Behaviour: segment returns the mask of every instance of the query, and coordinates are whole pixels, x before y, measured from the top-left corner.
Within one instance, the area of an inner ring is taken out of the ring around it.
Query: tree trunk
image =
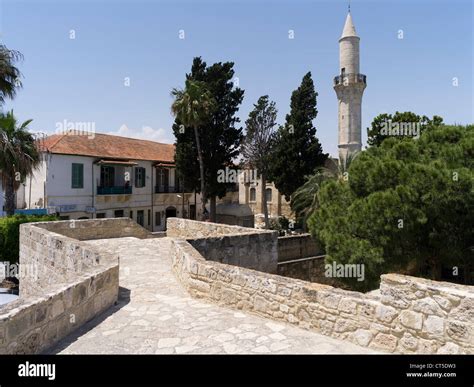
[[[271,228],[270,227],[269,219],[267,202],[266,193],[266,177],[263,173],[261,177],[262,185],[262,203],[264,215],[265,227],[267,229]]]
[[[10,177],[5,180],[4,182],[5,186],[4,188],[5,194],[5,211],[8,217],[9,216],[14,215],[15,207],[15,194],[14,183],[13,179]]]
[[[204,170],[204,166],[201,147],[198,129],[196,125],[194,128],[198,156],[200,171],[200,178],[201,192],[201,196],[202,212],[201,219],[204,220],[206,219],[206,201],[207,199],[205,189]]]
[[[216,222],[216,196],[211,196],[210,199],[210,221],[212,222]]]
[[[432,258],[428,260],[428,262],[430,269],[430,276],[432,280],[439,281],[441,278],[441,274],[442,270],[441,269],[441,265],[440,261],[435,258]]]

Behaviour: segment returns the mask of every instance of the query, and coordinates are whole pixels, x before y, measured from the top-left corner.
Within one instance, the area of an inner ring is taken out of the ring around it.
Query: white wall
[[[124,210],[124,217],[128,217],[133,210],[133,220],[137,220],[137,211],[144,210],[144,226],[154,231],[161,230],[165,228],[165,218],[163,214],[161,225],[155,227],[155,212],[165,212],[167,207],[174,206],[178,212],[177,216],[181,218],[181,207],[182,199],[177,197],[177,193],[154,194],[156,183],[156,170],[151,161],[135,161],[137,165],[131,166],[116,166],[116,177],[115,182],[119,185],[123,185],[125,172],[130,172],[130,184],[132,188],[132,195],[97,195],[97,187],[100,183],[100,174],[101,166],[93,163],[98,159],[93,157],[69,155],[48,154],[44,156],[44,160],[39,168],[31,178],[31,200],[29,195],[30,185],[30,178],[27,179],[25,190],[25,200],[27,204],[31,202],[30,208],[35,208],[45,196],[46,200],[42,207],[50,207],[59,208],[63,206],[71,206],[71,208],[60,212],[60,216],[69,216],[70,220],[86,216],[92,218],[93,214],[86,212],[87,207],[94,207],[97,213],[104,213],[106,217],[115,217],[115,210]],[[72,163],[84,164],[84,186],[80,189],[72,188]],[[145,186],[140,188],[135,187],[135,167],[143,167],[146,171]],[[175,170],[171,169],[169,175],[169,186],[176,186]],[[196,195],[198,199],[197,210],[200,217],[200,195]],[[194,203],[194,194],[186,202],[186,210],[188,202]],[[148,209],[151,213],[150,226],[148,226]],[[152,200],[154,201],[152,209]]]
[[[92,206],[92,192],[93,187],[92,176],[92,170],[94,159],[90,157],[70,155],[66,155],[50,154],[48,160],[48,165],[46,177],[46,189],[47,207],[53,207],[75,205],[77,211],[85,211],[85,207]],[[83,180],[83,188],[72,188],[72,163],[83,164],[84,177]]]
[[[46,160],[42,154],[43,159],[38,167],[31,176],[27,177],[25,184],[25,200],[27,208],[44,208],[44,184],[46,180]]]

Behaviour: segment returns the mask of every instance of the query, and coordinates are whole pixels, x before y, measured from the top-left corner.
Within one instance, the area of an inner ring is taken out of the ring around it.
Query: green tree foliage
[[[172,94],[174,101],[171,108],[174,115],[182,122],[185,127],[192,128],[195,138],[197,157],[199,164],[200,188],[203,198],[207,198],[206,191],[203,153],[201,145],[201,134],[199,128],[200,125],[208,121],[215,106],[215,102],[203,82],[195,81],[186,79],[185,90],[173,89]],[[205,211],[205,200],[202,200],[202,215]]]
[[[244,91],[238,87],[234,87],[234,63],[230,62],[223,63],[219,62],[209,66],[199,57],[193,59],[192,71],[186,75],[186,79],[202,82],[216,103],[208,121],[199,125],[198,130],[200,137],[203,156],[206,192],[206,199],[210,199],[210,212],[211,220],[215,221],[215,211],[216,197],[223,197],[233,183],[222,183],[218,181],[218,171],[232,164],[232,160],[238,155],[242,136],[242,128],[238,128],[239,119],[236,114],[243,99]],[[180,178],[184,180],[187,188],[193,190],[200,191],[199,177],[199,165],[196,146],[196,141],[192,130],[182,130],[182,124],[178,116],[172,128],[176,138],[176,150],[175,159],[177,171]]]
[[[330,164],[331,168],[327,167],[319,167],[313,175],[309,176],[304,184],[295,191],[291,197],[290,205],[296,216],[297,222],[302,224],[304,230],[307,230],[307,221],[309,217],[318,207],[318,202],[317,195],[323,183],[329,180],[340,179],[347,180],[348,176],[348,168],[358,153],[351,154],[341,162],[335,164],[332,160],[328,160]]]
[[[416,114],[412,112],[397,112],[393,115],[384,113],[375,117],[371,124],[371,128],[367,128],[368,138],[367,143],[371,146],[379,146],[383,140],[389,137],[400,138],[408,137],[409,138],[417,137],[426,130],[443,124],[443,119],[436,115],[431,119],[424,115],[422,116]],[[390,127],[391,134],[387,131]]]
[[[295,214],[297,221],[301,222],[305,231],[307,228],[307,222],[308,218],[316,209],[318,205],[317,194],[324,182],[335,178],[334,174],[324,168],[318,168],[315,174],[311,175],[302,186],[297,189],[291,197],[290,205]]]
[[[271,151],[274,143],[275,135],[274,129],[276,125],[277,113],[276,105],[273,101],[269,101],[268,94],[259,98],[253,109],[249,114],[249,118],[246,121],[246,134],[242,144],[242,161],[245,166],[253,169],[257,169],[258,174],[261,178],[262,187],[266,187],[269,170]],[[270,227],[265,189],[263,189],[262,202],[264,211],[265,225],[267,229]]]
[[[311,216],[308,222],[311,233],[319,239],[325,247],[328,263],[365,264],[365,281],[347,280],[354,288],[364,290],[376,288],[381,273],[406,271],[409,266],[412,274],[428,276],[433,279],[440,279],[442,266],[463,268],[465,272],[465,281],[469,283],[473,260],[474,188],[474,126],[443,126],[424,132],[418,140],[388,138],[378,147],[372,147],[360,153],[350,166],[348,180],[331,180],[324,184],[318,194],[319,206]]]
[[[19,125],[12,111],[5,113],[0,113],[0,177],[5,193],[5,210],[8,215],[13,215],[15,208],[15,193],[22,181],[39,165],[40,157],[36,144],[34,136],[28,130],[28,126],[32,120],[27,120]]]
[[[0,44],[0,105],[4,104],[5,98],[9,98],[13,99],[15,97],[17,89],[21,87],[20,75],[20,71],[15,66],[15,62],[16,62],[22,59],[22,54],[17,51],[13,50],[9,50],[4,44]]]
[[[312,123],[317,115],[317,97],[310,71],[303,78],[300,86],[292,93],[290,113],[286,117],[286,124],[278,129],[274,150],[272,154],[272,166],[270,176],[279,192],[285,195],[286,200],[290,200],[290,196],[305,182],[305,177],[313,174],[318,167],[323,165],[328,155],[323,153],[321,145],[316,136],[316,129]]]
[[[12,264],[18,263],[19,259],[19,233],[20,225],[24,223],[51,221],[57,220],[56,216],[51,215],[45,216],[39,216],[33,215],[31,216],[21,215],[12,216],[0,218],[0,262],[8,261]]]

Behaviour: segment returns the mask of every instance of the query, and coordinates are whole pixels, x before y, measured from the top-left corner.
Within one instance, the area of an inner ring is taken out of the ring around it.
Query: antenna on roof
[[[348,13],[350,13],[350,0],[348,2]]]

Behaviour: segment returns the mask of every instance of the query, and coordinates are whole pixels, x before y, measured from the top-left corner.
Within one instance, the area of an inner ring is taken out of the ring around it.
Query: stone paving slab
[[[191,298],[179,284],[171,271],[170,238],[147,239],[143,240],[131,237],[89,241],[87,243],[120,255],[120,294],[118,304],[102,315],[97,317],[63,340],[47,353],[72,354],[193,354],[330,354],[376,353],[375,351],[347,342],[328,337],[290,325],[229,309]]]

